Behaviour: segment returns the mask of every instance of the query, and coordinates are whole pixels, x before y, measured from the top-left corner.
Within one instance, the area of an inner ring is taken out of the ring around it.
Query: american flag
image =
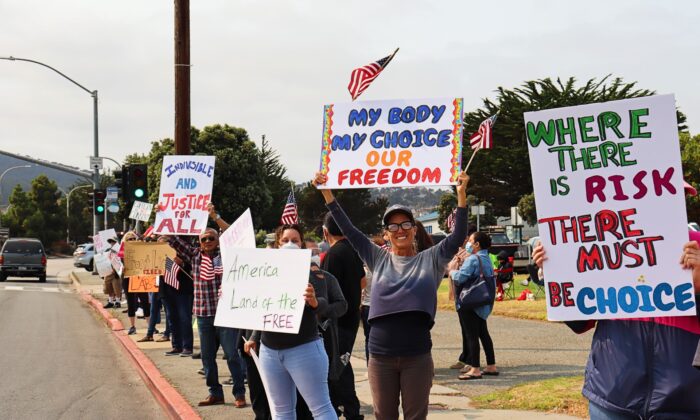
[[[368,88],[372,81],[376,78],[392,59],[398,50],[397,48],[394,53],[377,61],[353,70],[351,74],[351,78],[348,87],[349,92],[353,101],[357,98]]]
[[[456,208],[448,215],[447,219],[446,224],[450,232],[453,232],[454,230],[456,219],[456,214],[457,210]]]
[[[495,122],[497,118],[497,114],[488,118],[481,123],[479,127],[477,132],[473,134],[470,138],[470,144],[472,149],[488,149],[492,148],[492,127]]]
[[[152,232],[153,232],[154,228],[154,226],[152,225],[150,226],[149,226],[143,234],[143,238],[149,237]]]
[[[220,255],[218,255],[213,258],[214,273],[219,275],[223,275],[223,269],[222,260]]]
[[[281,224],[294,224],[298,223],[298,219],[297,208],[294,195],[294,190],[292,189],[289,194],[288,198],[281,217]]]
[[[179,274],[180,269],[179,265],[175,263],[172,259],[166,256],[165,265],[165,269],[164,282],[179,291],[179,281],[177,278],[178,272]]]

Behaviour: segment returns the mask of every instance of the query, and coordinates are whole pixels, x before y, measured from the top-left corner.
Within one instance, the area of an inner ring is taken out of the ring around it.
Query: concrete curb
[[[123,324],[102,307],[102,303],[96,299],[88,292],[83,290],[80,281],[72,271],[70,275],[71,280],[76,286],[83,300],[87,302],[103,319],[112,332],[113,336],[135,366],[138,373],[155,398],[167,414],[170,419],[179,420],[197,420],[202,418],[189,403],[161,374],[155,365],[138,347],[128,336],[124,331]]]

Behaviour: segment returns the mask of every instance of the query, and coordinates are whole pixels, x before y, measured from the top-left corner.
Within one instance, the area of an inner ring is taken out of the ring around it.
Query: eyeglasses
[[[202,242],[203,243],[216,241],[216,238],[212,236],[205,236],[200,238],[200,242]]]
[[[415,223],[411,221],[406,221],[399,224],[395,223],[389,224],[384,227],[390,232],[397,232],[400,228],[404,230],[408,230],[412,229],[415,225]]]

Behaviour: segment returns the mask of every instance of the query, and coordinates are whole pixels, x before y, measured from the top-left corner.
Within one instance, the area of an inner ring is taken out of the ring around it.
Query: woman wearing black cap
[[[321,190],[329,210],[343,233],[373,274],[373,279],[369,320],[371,325],[369,341],[370,360],[368,368],[375,415],[378,420],[398,418],[399,399],[401,400],[404,419],[426,419],[428,411],[428,399],[434,373],[431,352],[432,345],[430,331],[433,325],[437,303],[437,291],[448,263],[464,241],[467,233],[466,188],[469,178],[463,171],[459,176],[457,190],[458,205],[455,228],[451,234],[437,246],[418,252],[414,240],[416,236],[416,224],[411,210],[407,207],[394,205],[387,209],[383,217],[384,227],[391,243],[391,253],[373,243],[351,223],[329,189]],[[313,182],[316,186],[326,183],[327,177],[319,172]]]

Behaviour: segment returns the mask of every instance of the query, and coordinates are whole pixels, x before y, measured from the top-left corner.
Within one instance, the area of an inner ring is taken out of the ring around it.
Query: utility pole
[[[174,135],[176,155],[190,155],[190,131],[191,127],[190,110],[190,41],[189,8],[189,0],[175,0],[174,27],[175,55],[174,53],[175,79],[175,131]]]

